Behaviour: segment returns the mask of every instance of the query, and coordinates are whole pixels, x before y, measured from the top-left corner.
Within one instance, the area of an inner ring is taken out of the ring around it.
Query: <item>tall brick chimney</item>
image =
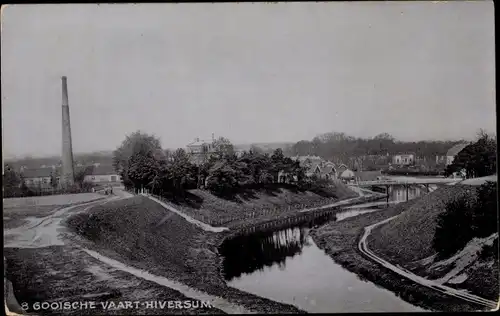
[[[61,187],[66,187],[74,184],[74,175],[73,156],[72,145],[71,130],[69,108],[68,100],[67,79],[65,75],[62,78],[62,171],[60,183]]]

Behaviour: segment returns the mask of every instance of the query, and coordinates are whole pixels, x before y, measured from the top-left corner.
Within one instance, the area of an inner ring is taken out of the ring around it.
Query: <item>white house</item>
[[[415,160],[415,155],[410,153],[403,153],[405,154],[400,154],[394,155],[392,159],[392,163],[396,165],[410,165],[414,164]]]
[[[94,164],[91,174],[85,175],[84,177],[84,181],[95,183],[99,183],[104,184],[112,183],[121,182],[121,178],[114,169],[113,165],[106,165]]]

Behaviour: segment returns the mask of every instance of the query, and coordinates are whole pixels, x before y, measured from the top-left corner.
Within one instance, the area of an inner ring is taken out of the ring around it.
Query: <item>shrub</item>
[[[475,197],[463,196],[446,204],[446,211],[439,215],[432,246],[438,253],[440,257],[445,257],[453,254],[464,247],[473,237],[481,238],[489,236],[497,231],[497,192],[496,183],[488,182],[479,188]]]
[[[432,244],[435,251],[437,251],[440,257],[444,257],[452,255],[465,246],[473,237],[472,221],[474,209],[467,197],[463,196],[446,204],[446,211],[439,215],[436,229]]]
[[[474,210],[472,224],[475,237],[486,237],[498,231],[497,210],[497,187],[495,182],[488,182],[479,188],[477,196],[477,204]]]

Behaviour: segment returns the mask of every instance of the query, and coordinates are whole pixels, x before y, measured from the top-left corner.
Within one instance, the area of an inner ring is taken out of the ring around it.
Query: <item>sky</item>
[[[17,5],[2,7],[1,26],[1,69],[3,157],[30,155],[37,156],[59,154],[61,150],[61,76],[67,76],[74,152],[85,152],[116,149],[127,134],[138,130],[157,135],[165,148],[183,147],[196,138],[227,137],[234,143],[298,141],[333,131],[369,138],[385,131],[402,140],[445,139],[472,139],[480,128],[496,132],[494,41],[494,7],[491,1],[433,3],[419,2],[234,3],[160,4],[67,4]]]

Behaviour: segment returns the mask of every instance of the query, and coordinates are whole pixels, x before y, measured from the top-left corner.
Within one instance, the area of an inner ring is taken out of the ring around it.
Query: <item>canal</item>
[[[316,221],[284,229],[263,233],[254,233],[247,235],[241,235],[225,241],[219,251],[224,259],[224,276],[229,286],[276,301],[293,305],[307,312],[314,313],[387,312],[417,312],[423,310],[404,301],[391,292],[359,277],[336,263],[322,250],[316,246],[309,233],[312,226],[324,224]],[[337,221],[364,213],[376,211],[388,206],[383,203],[368,203],[364,205],[358,205],[336,214]],[[390,203],[406,202],[406,189],[396,187],[390,191]],[[413,188],[409,193],[409,199],[423,195],[426,189]],[[333,220],[326,217],[323,221]]]

